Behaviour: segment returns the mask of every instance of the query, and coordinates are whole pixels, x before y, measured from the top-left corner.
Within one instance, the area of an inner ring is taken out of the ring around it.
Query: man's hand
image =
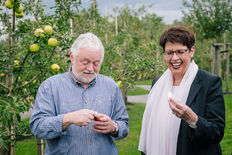
[[[115,130],[116,122],[112,121],[111,118],[105,115],[101,114],[99,114],[100,116],[100,121],[95,121],[95,124],[93,125],[94,129],[95,132],[104,133],[109,133],[114,136],[117,137],[118,132],[115,132]]]
[[[74,124],[78,126],[87,126],[94,118],[95,116],[96,118],[100,117],[99,114],[94,111],[86,109],[84,109],[77,111],[68,113],[64,115],[63,122],[62,130],[66,129],[66,128],[72,124]]]

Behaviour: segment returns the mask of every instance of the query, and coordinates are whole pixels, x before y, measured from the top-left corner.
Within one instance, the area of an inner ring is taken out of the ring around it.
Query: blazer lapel
[[[200,81],[202,80],[202,77],[198,69],[198,72],[191,86],[188,97],[186,104],[186,105],[190,106],[193,100],[199,91],[201,87]]]

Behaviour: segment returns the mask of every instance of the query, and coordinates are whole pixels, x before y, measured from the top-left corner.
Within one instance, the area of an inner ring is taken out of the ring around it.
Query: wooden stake
[[[73,22],[72,18],[70,18],[70,22],[71,34],[71,39],[73,36]],[[70,13],[71,11],[71,0],[70,1]]]
[[[93,0],[93,18],[94,16],[93,21],[94,31],[95,33],[95,23],[96,25],[95,20],[96,20],[95,17],[95,0]]]
[[[108,44],[107,39],[107,31],[106,31],[105,36],[106,46]],[[107,11],[107,7],[105,7],[105,18],[107,19]],[[108,20],[107,20],[106,21],[106,28],[107,30],[107,24]]]
[[[230,58],[229,60],[230,52],[229,51],[230,47],[230,43],[227,43],[226,46],[226,50],[228,50],[228,52],[226,52],[226,92],[228,95],[229,91],[229,62]]]
[[[37,155],[44,155],[43,150],[43,140],[41,139],[37,139]]]
[[[115,21],[116,31],[116,35],[118,35],[118,30],[117,17],[117,12],[115,12]],[[119,47],[117,44],[117,53],[120,53],[118,51]]]
[[[13,118],[13,123],[14,125],[13,125],[9,127],[11,136],[10,137],[11,141],[12,141],[10,145],[9,152],[10,155],[15,155],[15,145],[14,147],[15,140],[15,122],[16,124],[15,118]],[[11,31],[14,32],[15,30],[15,7],[13,7],[12,12],[12,16]],[[13,86],[14,76],[13,74],[8,72],[9,73],[8,76],[9,74],[7,81],[8,86],[9,88]],[[10,46],[11,45],[9,50],[10,54],[11,55],[9,56],[14,58],[14,52],[12,52],[12,49],[11,51],[13,45],[16,43],[14,43],[15,41],[14,35],[13,37],[12,35],[10,40],[11,40]],[[9,66],[9,70],[11,67],[12,66]]]

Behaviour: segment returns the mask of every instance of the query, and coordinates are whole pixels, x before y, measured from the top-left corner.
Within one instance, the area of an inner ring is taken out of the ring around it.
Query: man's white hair
[[[80,49],[84,48],[88,48],[87,49],[92,51],[93,52],[101,52],[102,56],[101,63],[102,63],[104,56],[104,48],[102,44],[102,43],[97,36],[92,33],[88,32],[89,33],[82,34],[75,40],[71,47],[71,49],[70,49],[75,59],[75,56],[79,55],[80,51]]]

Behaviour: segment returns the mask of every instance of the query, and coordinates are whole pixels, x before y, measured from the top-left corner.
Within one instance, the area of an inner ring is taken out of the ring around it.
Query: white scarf
[[[168,68],[165,72],[154,85],[149,94],[147,102],[145,111],[143,115],[142,129],[140,135],[139,150],[143,152],[147,155],[175,155],[176,153],[177,140],[178,136],[181,119],[173,115],[168,103],[167,92],[170,91],[172,92],[173,86],[173,74]],[[189,66],[189,67],[184,76],[180,84],[176,94],[175,99],[185,104],[188,96],[191,85],[196,75],[198,70],[198,66],[192,61]]]

